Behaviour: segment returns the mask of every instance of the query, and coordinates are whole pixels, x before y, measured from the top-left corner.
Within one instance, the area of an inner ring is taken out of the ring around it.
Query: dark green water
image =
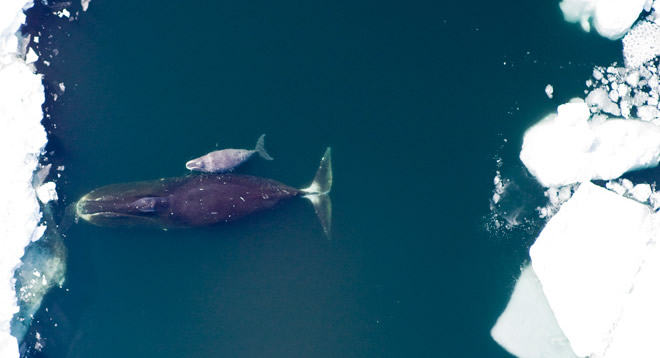
[[[100,228],[81,222],[67,232],[68,272],[66,285],[48,295],[37,328],[46,339],[45,357],[509,357],[488,334],[505,305],[534,236],[522,231],[501,236],[484,230],[496,167],[494,156],[499,154],[511,173],[523,173],[517,158],[524,129],[573,96],[580,96],[593,65],[607,65],[620,57],[619,44],[598,38],[564,22],[556,2],[488,2],[393,2],[373,1],[318,3],[283,1],[270,4],[251,2],[110,1],[92,0],[89,10],[71,23],[37,9],[31,15],[32,26],[44,26],[40,47],[52,65],[39,67],[53,92],[55,83],[64,82],[67,92],[48,103],[51,161],[66,168],[58,184],[62,208],[99,185],[185,175],[184,162],[216,148],[251,148],[261,133],[267,133],[266,146],[275,161],[252,160],[240,172],[273,178],[297,187],[309,185],[325,147],[333,147],[333,239],[326,240],[310,204],[301,199],[232,225],[169,232]],[[549,82],[555,87],[555,99],[547,99],[543,89]]]

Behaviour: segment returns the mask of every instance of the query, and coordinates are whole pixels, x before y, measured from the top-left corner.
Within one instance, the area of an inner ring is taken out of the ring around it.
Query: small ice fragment
[[[33,242],[37,241],[41,238],[42,238],[47,228],[46,225],[38,225],[34,230],[31,237],[30,241]]]
[[[619,95],[617,91],[615,90],[611,90],[609,93],[609,97],[613,102],[617,102],[619,99]]]
[[[64,92],[66,88],[65,87],[64,83],[62,82],[60,83],[59,84],[59,89],[62,91],[60,92]]]
[[[550,100],[553,96],[553,86],[550,84],[548,84],[545,88],[545,92],[549,99],[550,97]]]
[[[57,200],[56,184],[53,182],[49,182],[40,186],[37,190],[37,196],[42,203],[45,204],[52,200]]]
[[[39,58],[39,57],[32,48],[29,48],[28,52],[26,56],[26,63],[28,63],[28,64],[36,62]]]
[[[590,92],[587,96],[585,100],[588,105],[593,108],[612,114],[616,116],[620,115],[620,109],[615,103],[611,101],[607,92],[602,88],[597,88]]]
[[[603,74],[599,68],[597,67],[593,69],[592,76],[598,81],[602,79],[603,78]]]
[[[65,17],[69,18],[70,16],[70,12],[66,9],[61,9],[63,10],[59,11],[56,13],[58,17],[63,18],[61,17]]]
[[[81,3],[83,11],[87,11],[89,4],[91,0],[81,0]]]
[[[633,71],[627,76],[626,76],[625,80],[630,86],[635,87],[638,85],[640,77],[640,75],[638,71]]]
[[[617,95],[618,93],[619,97],[625,97],[629,95],[630,93],[630,87],[624,84],[620,84],[622,85],[618,85],[616,91],[617,89]]]

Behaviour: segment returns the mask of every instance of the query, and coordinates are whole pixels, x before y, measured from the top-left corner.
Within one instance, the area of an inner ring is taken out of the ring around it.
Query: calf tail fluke
[[[263,159],[269,160],[273,160],[273,158],[269,155],[265,149],[264,144],[264,142],[265,134],[262,134],[259,138],[256,145],[255,150]]]
[[[301,190],[306,193],[305,197],[311,201],[314,207],[316,213],[323,227],[323,229],[327,237],[330,238],[331,229],[332,207],[330,198],[328,195],[331,190],[333,178],[332,178],[331,155],[331,148],[328,147],[325,152],[322,158],[314,179],[312,184],[307,188]]]

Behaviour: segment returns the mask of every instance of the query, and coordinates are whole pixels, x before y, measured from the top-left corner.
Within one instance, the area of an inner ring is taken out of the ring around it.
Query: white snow
[[[600,35],[613,40],[621,38],[630,28],[637,19],[647,3],[647,0],[563,0],[560,4],[565,20],[571,22],[579,22],[585,31],[590,31],[591,26],[591,22]]]
[[[530,172],[545,187],[558,187],[599,178],[605,180],[616,178],[628,171],[656,166],[660,160],[660,127],[648,122],[637,120],[609,119],[602,121],[590,121],[590,111],[588,105],[580,100],[559,106],[556,114],[551,114],[525,132],[520,158]]]
[[[660,226],[660,221],[646,206],[588,182],[584,182],[573,196],[548,223],[530,250],[533,266],[542,285],[545,296],[561,328],[578,356],[619,357],[645,357],[660,356],[660,342],[656,340],[658,331],[642,332],[650,327],[660,327],[660,309],[652,309],[646,314],[638,307],[636,302],[659,302],[660,292],[656,286],[660,263],[646,264],[651,256],[658,256],[654,236]],[[630,352],[644,352],[637,355]]]
[[[513,355],[523,358],[577,358],[566,338],[559,327],[552,311],[543,293],[541,285],[532,267],[527,265],[523,270],[515,286],[514,291],[506,308],[491,331],[492,338]]]
[[[0,4],[0,129],[0,161],[4,175],[0,175],[0,357],[14,358],[19,356],[17,339],[10,335],[10,322],[13,316],[18,310],[15,288],[14,271],[20,265],[25,246],[29,244],[32,238],[43,233],[42,229],[37,228],[41,215],[39,205],[32,184],[33,171],[37,168],[39,156],[47,141],[45,129],[41,126],[42,112],[41,106],[44,101],[44,92],[41,76],[33,73],[31,69],[25,62],[17,32],[20,25],[26,20],[22,9],[32,7],[32,1],[18,0],[2,0]]]

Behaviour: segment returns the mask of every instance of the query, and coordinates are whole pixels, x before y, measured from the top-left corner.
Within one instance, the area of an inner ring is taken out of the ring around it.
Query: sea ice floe
[[[590,31],[592,21],[595,28],[600,35],[613,40],[621,38],[630,28],[645,8],[648,0],[564,0],[559,4],[566,20],[570,22],[579,22],[585,31]]]
[[[590,110],[585,102],[579,100],[559,106],[556,114],[551,114],[527,130],[524,136],[520,158],[530,172],[545,187],[557,187],[597,179],[607,180],[617,178],[628,171],[656,166],[660,160],[660,127],[648,122],[637,120],[609,119],[601,121],[590,120]]]
[[[19,356],[17,340],[10,333],[10,322],[18,309],[14,275],[21,262],[25,247],[36,237],[44,233],[38,226],[41,216],[40,209],[32,183],[33,172],[37,168],[39,155],[46,143],[46,132],[41,125],[44,90],[40,75],[35,74],[23,59],[26,55],[24,46],[25,42],[17,33],[21,24],[25,21],[24,9],[32,6],[33,2],[24,0],[2,0],[0,4],[0,129],[0,157],[5,175],[0,176],[0,357],[14,358]]]
[[[655,242],[660,223],[659,218],[646,206],[586,181],[548,223],[530,250],[532,265],[541,283],[544,293],[561,329],[568,339],[574,352],[579,356],[618,357],[645,357],[660,356],[660,345],[656,340],[660,327],[660,309],[640,310],[637,302],[656,302],[649,306],[656,306],[660,298],[660,291],[656,284],[660,277],[660,263],[650,260],[659,256]],[[644,332],[652,328],[652,333]]]
[[[660,304],[660,246],[656,244],[660,229],[660,195],[654,183],[634,183],[628,179],[610,180],[606,185],[608,190],[590,183],[591,179],[614,179],[628,171],[657,165],[660,160],[660,80],[657,57],[660,53],[659,1],[629,0],[564,0],[560,5],[567,20],[581,23],[587,32],[592,24],[601,35],[614,39],[625,35],[623,42],[625,66],[594,67],[593,79],[587,80],[586,100],[575,100],[559,107],[557,113],[548,116],[526,132],[520,157],[527,168],[547,189],[545,195],[551,200],[548,207],[538,209],[542,217],[552,216],[530,251],[533,266],[544,293],[537,299],[548,304],[574,352],[581,357],[618,358],[660,356]],[[505,334],[497,333],[494,327],[492,336],[508,350],[519,357],[562,357],[561,353],[548,352],[544,344],[512,329]],[[509,312],[524,277],[523,273],[505,313],[499,318],[496,328],[504,320],[513,325]],[[561,204],[569,193],[565,184],[582,183],[569,200]],[[652,12],[632,27],[642,10]],[[552,200],[562,205],[553,217]],[[539,349],[522,350],[535,344]],[[527,341],[537,342],[528,346]]]
[[[637,68],[641,66],[646,62],[660,55],[660,25],[649,21],[639,21],[626,35],[623,39],[623,51],[626,67],[633,68]]]

